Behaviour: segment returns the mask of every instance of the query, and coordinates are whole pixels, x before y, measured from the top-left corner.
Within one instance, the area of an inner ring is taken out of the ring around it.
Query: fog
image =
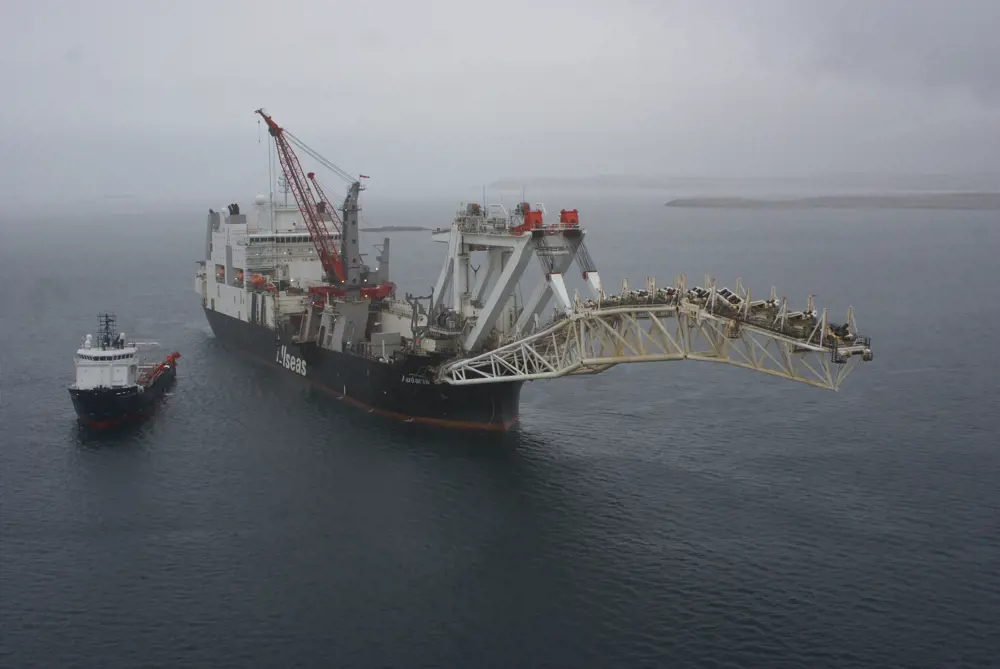
[[[370,176],[369,197],[449,196],[501,180],[624,174],[658,177],[775,178],[829,175],[970,174],[980,188],[1000,173],[1000,3],[990,0],[849,2],[758,1],[530,2],[478,3],[463,1],[337,3],[241,0],[153,3],[128,1],[7,0],[0,25],[1,196],[8,209],[74,203],[99,205],[108,197],[144,202],[179,200],[217,205],[267,190],[267,137],[253,113],[259,106],[341,168]]]

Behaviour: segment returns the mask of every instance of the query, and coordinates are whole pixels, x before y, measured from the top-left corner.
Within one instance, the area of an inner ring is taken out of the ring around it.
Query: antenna
[[[104,349],[111,348],[116,337],[116,316],[112,313],[102,313],[98,315],[98,328],[97,345],[99,349]]]

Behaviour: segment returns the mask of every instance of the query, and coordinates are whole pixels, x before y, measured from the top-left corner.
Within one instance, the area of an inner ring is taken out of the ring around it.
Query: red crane
[[[289,138],[328,167],[332,167],[338,175],[353,180],[350,176],[324,159],[304,145],[281,127],[261,108],[255,111],[264,119],[268,127],[268,132],[274,139],[284,176],[292,191],[298,207],[309,230],[323,266],[329,277],[342,284],[344,280],[341,258],[334,242],[333,236],[327,227],[316,199],[311,190],[306,176],[296,155],[289,144]],[[335,228],[339,228],[336,212],[320,190],[322,208],[331,215]],[[308,178],[312,179],[314,175],[310,173]]]
[[[336,208],[332,204],[321,187],[316,178],[314,172],[308,172],[307,177],[314,187],[319,199],[319,203],[321,210],[329,213],[336,233],[340,235],[342,228],[342,224],[336,212]]]

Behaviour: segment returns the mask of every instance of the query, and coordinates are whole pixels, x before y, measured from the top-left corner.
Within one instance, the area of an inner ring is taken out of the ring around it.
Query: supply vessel
[[[520,202],[510,208],[485,201],[461,204],[450,224],[429,233],[448,250],[438,277],[428,296],[399,295],[390,275],[390,238],[375,246],[374,268],[362,252],[359,227],[360,198],[367,175],[349,175],[259,110],[280,163],[285,202],[258,194],[249,213],[233,202],[221,211],[208,209],[203,259],[198,261],[195,287],[213,335],[229,345],[312,384],[344,402],[391,418],[445,427],[506,431],[518,425],[521,388],[528,381],[602,372],[622,363],[689,359],[723,362],[835,390],[858,360],[872,360],[870,340],[857,333],[852,313],[839,325],[809,304],[805,311],[790,311],[786,299],[753,300],[748,289],[719,287],[707,276],[705,286],[687,287],[686,276],[675,277],[672,286],[658,287],[651,276],[643,289],[630,289],[624,280],[620,293],[608,295],[585,243],[578,210],[565,208],[550,222],[543,204]],[[305,172],[293,145],[348,184],[342,202],[335,207],[314,171]],[[590,297],[570,296],[565,274],[575,261]],[[541,266],[541,278],[526,294],[521,289],[533,257]]]
[[[146,363],[141,360],[137,343],[128,341],[124,333],[117,332],[115,314],[101,314],[99,318],[97,338],[90,334],[86,335],[74,358],[75,381],[69,388],[69,393],[80,424],[99,429],[117,426],[146,416],[175,380],[179,353],[174,352],[158,363]]]

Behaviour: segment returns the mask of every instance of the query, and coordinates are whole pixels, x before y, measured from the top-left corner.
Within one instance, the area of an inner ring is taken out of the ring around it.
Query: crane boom
[[[336,209],[326,195],[315,176],[315,172],[309,172],[307,176],[315,190],[320,202],[323,206],[325,212],[329,213],[336,233],[341,233],[343,226],[336,212]]]
[[[307,178],[295,153],[290,146],[286,131],[261,109],[255,111],[264,119],[268,127],[268,132],[274,139],[283,173],[311,235],[322,264],[329,277],[342,284],[344,280],[341,258],[317,205],[316,199],[311,190]],[[335,212],[326,205],[332,217],[336,216]],[[325,165],[330,163],[323,159]],[[310,150],[310,155],[315,154]],[[295,142],[301,146],[301,142]]]

